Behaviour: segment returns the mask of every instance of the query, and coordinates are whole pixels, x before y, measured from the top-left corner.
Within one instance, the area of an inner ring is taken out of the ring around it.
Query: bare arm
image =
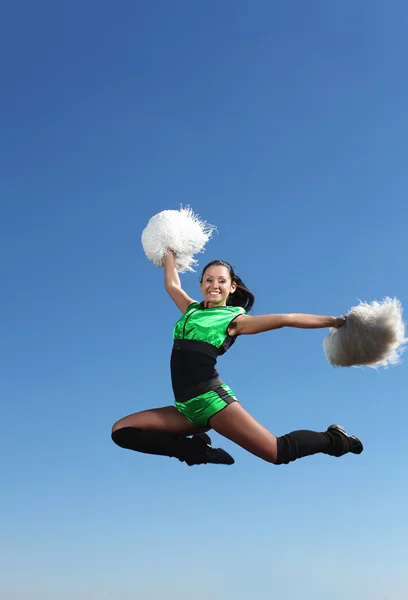
[[[289,327],[309,329],[326,328],[338,328],[345,324],[347,317],[336,317],[293,313],[291,314],[271,314],[256,316],[242,315],[236,318],[231,324],[229,328],[229,332],[231,336],[250,334],[254,334],[284,327]]]
[[[180,278],[175,265],[175,258],[173,250],[169,250],[163,260],[164,266],[164,277],[165,289],[182,313],[184,313],[189,305],[194,302],[182,288]]]

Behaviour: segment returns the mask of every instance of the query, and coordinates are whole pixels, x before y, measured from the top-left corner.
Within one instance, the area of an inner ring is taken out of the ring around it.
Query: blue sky
[[[187,204],[219,229],[199,263],[220,257],[231,262],[256,296],[255,313],[295,311],[339,315],[359,301],[395,296],[408,306],[407,258],[408,50],[406,2],[365,0],[359,2],[210,0],[204,3],[177,1],[45,2],[16,2],[2,8],[1,37],[0,145],[2,293],[1,297],[0,392],[3,427],[0,439],[1,495],[0,596],[8,600],[117,600],[150,599],[240,600],[275,597],[308,600],[404,600],[408,593],[405,453],[407,360],[390,370],[331,369],[321,348],[326,331],[282,330],[240,340],[219,363],[221,375],[249,411],[278,436],[298,428],[323,429],[337,421],[362,438],[366,450],[360,457],[311,457],[285,467],[272,467],[226,441],[221,444],[237,458],[235,466],[188,468],[175,460],[139,455],[119,449],[110,440],[110,424],[130,412],[172,403],[169,370],[172,327],[179,314],[163,290],[162,273],[145,258],[139,238],[151,215]],[[192,297],[199,297],[198,273],[183,275],[183,284]]]

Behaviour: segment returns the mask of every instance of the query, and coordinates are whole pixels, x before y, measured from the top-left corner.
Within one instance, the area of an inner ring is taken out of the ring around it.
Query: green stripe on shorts
[[[209,419],[214,415],[222,410],[237,399],[229,386],[225,384],[222,384],[215,389],[183,402],[179,402],[175,401],[175,405],[178,411],[182,414],[192,423],[197,427],[202,428],[208,427]]]

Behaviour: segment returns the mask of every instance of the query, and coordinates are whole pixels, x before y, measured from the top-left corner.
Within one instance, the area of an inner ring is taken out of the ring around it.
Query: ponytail
[[[227,302],[227,306],[239,306],[244,308],[248,312],[252,309],[255,299],[254,295],[246,286],[240,277],[235,272],[232,266],[225,261],[219,260],[215,260],[206,265],[202,272],[200,282],[202,282],[204,274],[207,268],[211,266],[223,266],[227,268],[230,274],[232,282],[236,285],[236,290],[228,296]]]
[[[251,310],[255,300],[254,294],[249,290],[239,276],[235,274],[232,278],[232,282],[236,284],[236,289],[234,293],[230,294],[227,300],[227,305],[236,306],[241,306],[248,312]]]

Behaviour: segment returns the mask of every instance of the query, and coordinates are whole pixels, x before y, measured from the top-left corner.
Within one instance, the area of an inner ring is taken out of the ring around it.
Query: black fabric
[[[175,398],[185,396],[185,390],[212,379],[219,375],[216,369],[216,357],[204,352],[194,350],[182,349],[180,345],[174,344],[170,360],[171,378],[173,391]]]
[[[238,337],[227,336],[227,337],[222,345],[219,349],[218,355],[220,356],[226,353],[236,341]]]
[[[341,456],[349,451],[350,447],[349,439],[346,436],[332,432],[318,432],[306,430],[298,430],[277,438],[278,455],[276,464],[287,464],[300,458],[313,455],[319,453],[327,454],[333,456]]]
[[[178,453],[177,437],[167,432],[150,430],[146,430],[130,427],[124,427],[113,432],[111,438],[120,447],[144,453],[175,457]]]

